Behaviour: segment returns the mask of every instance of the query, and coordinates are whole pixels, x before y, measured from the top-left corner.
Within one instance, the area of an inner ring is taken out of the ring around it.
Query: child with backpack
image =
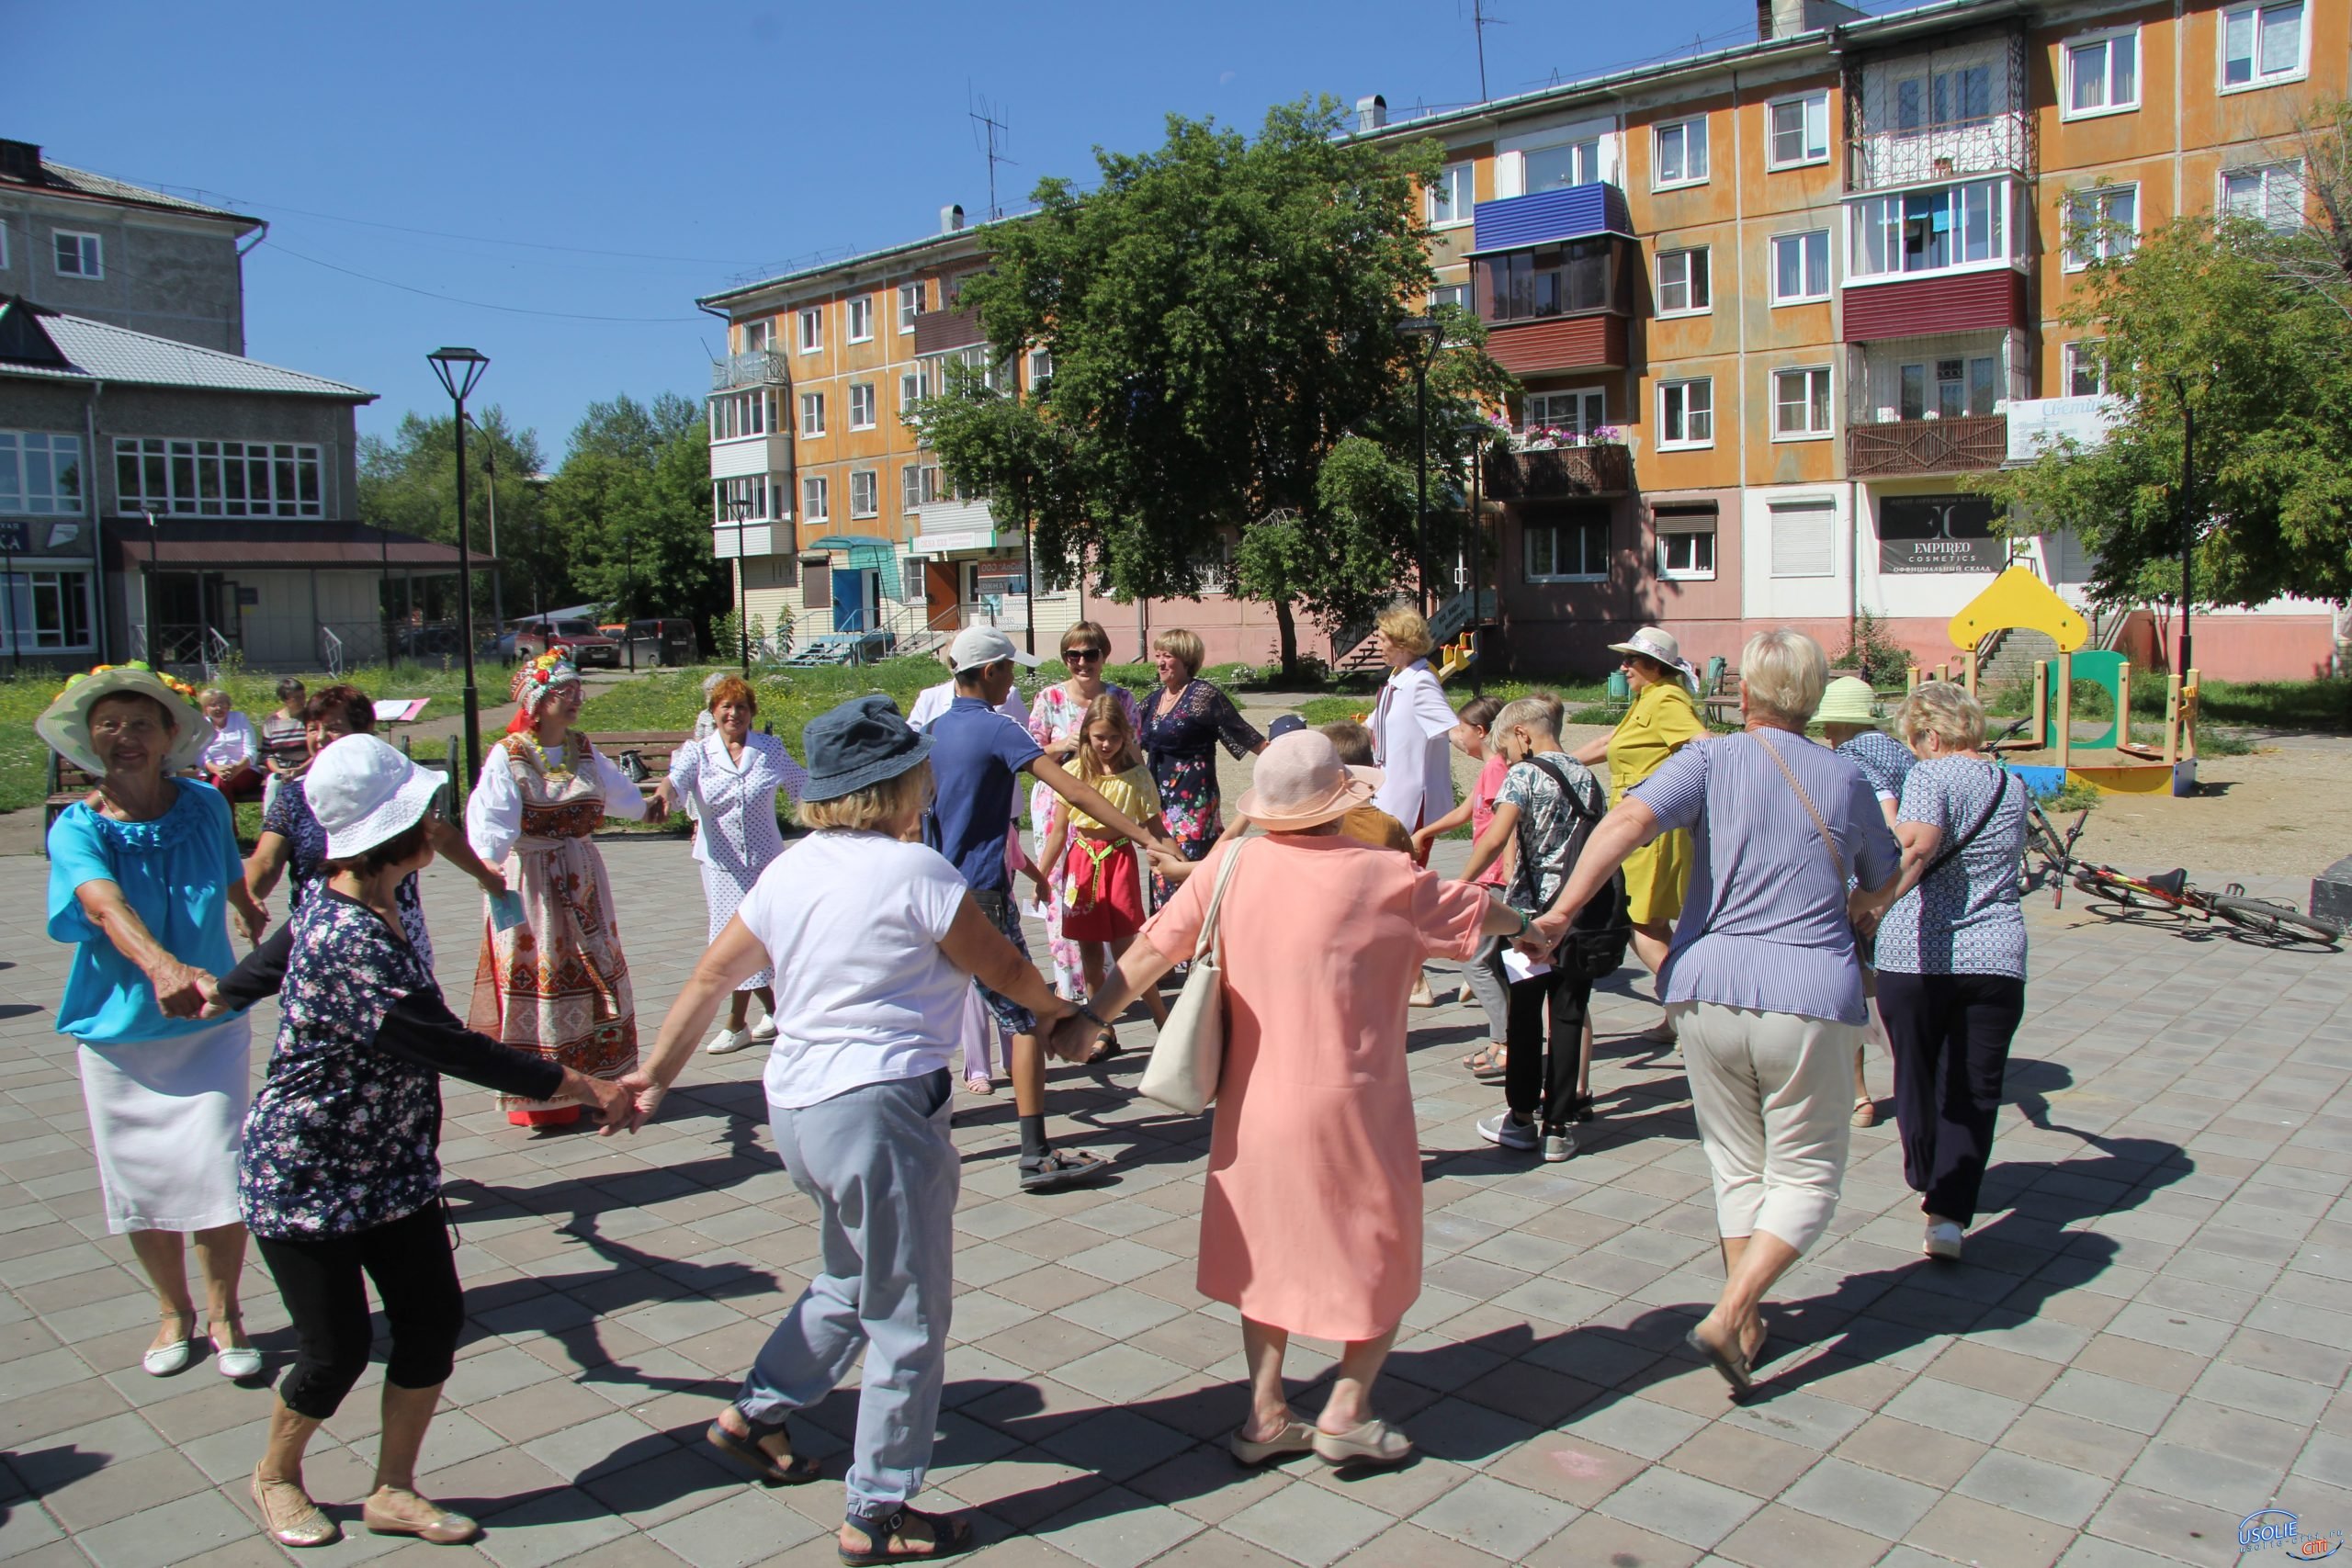
[[[1530,966],[1508,944],[1490,960],[1492,971],[1508,987],[1506,1111],[1477,1123],[1479,1134],[1501,1147],[1539,1153],[1545,1162],[1565,1161],[1577,1151],[1571,1125],[1586,1095],[1588,1066],[1581,1045],[1592,982],[1618,966],[1630,933],[1622,880],[1590,900],[1549,961]],[[1591,829],[1606,811],[1606,793],[1587,768],[1563,750],[1558,742],[1558,708],[1532,696],[1509,704],[1494,717],[1489,739],[1510,763],[1487,829],[1476,842],[1462,877],[1473,881],[1512,843],[1518,852],[1504,901],[1527,919],[1545,911],[1564,884]]]
[[[1451,740],[1455,749],[1482,765],[1471,793],[1453,810],[1411,835],[1415,860],[1425,865],[1434,842],[1466,822],[1476,840],[1491,824],[1494,805],[1509,771],[1510,762],[1490,740],[1490,728],[1505,703],[1492,695],[1473,696],[1458,709]],[[1463,1058],[1463,1064],[1481,1082],[1498,1082],[1507,1075],[1507,990],[1491,964],[1504,944],[1501,939],[1489,937],[1464,970],[1465,989],[1477,1000],[1488,1021],[1488,1044]],[[1499,897],[1507,888],[1510,857],[1508,841],[1501,856],[1472,880]]]
[[[1136,846],[1078,807],[1068,805],[1055,812],[1043,852],[1043,874],[1049,881],[1061,872],[1064,937],[1079,945],[1088,995],[1102,990],[1105,976],[1104,947],[1114,961],[1125,955],[1147,919],[1142,890],[1143,867]],[[1109,803],[1156,835],[1166,832],[1157,786],[1119,694],[1104,693],[1091,701],[1083,714],[1074,774]],[[1119,1050],[1114,1029],[1106,1023],[1097,1029],[1095,1061],[1106,1060]],[[1157,1022],[1165,1023],[1167,1008],[1156,988],[1146,988],[1144,998]]]

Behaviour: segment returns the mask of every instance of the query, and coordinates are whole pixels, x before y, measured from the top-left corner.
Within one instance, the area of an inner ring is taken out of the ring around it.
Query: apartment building
[[[1952,656],[1945,623],[2011,556],[1989,507],[1959,480],[2030,454],[2030,431],[2095,432],[2099,419],[2097,358],[2064,322],[2091,261],[2179,214],[2224,209],[2291,224],[2304,207],[2291,131],[2300,110],[2348,91],[2352,12],[2298,0],[2205,0],[2178,7],[2084,0],[1952,0],[1871,18],[1802,0],[1765,0],[1757,43],[1370,131],[1387,138],[1441,137],[1449,159],[1428,199],[1442,300],[1474,307],[1489,330],[1489,350],[1526,388],[1509,413],[1526,450],[1497,454],[1481,473],[1505,638],[1514,659],[1532,667],[1593,670],[1631,626],[1662,623],[1696,656],[1729,656],[1759,626],[1794,624],[1839,647],[1855,613],[1869,610],[1928,660]],[[2325,666],[2334,638],[2328,605],[2290,601],[2199,616],[2199,665],[2217,676],[2300,676]],[[2081,549],[2063,530],[2019,542],[2019,551],[2065,592],[2088,576]]]

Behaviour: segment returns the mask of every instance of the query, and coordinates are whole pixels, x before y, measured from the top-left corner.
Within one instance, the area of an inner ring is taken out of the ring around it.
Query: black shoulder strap
[[[1922,883],[1961,855],[1987,827],[2007,798],[2009,784],[2016,777],[1998,763],[1994,763],[1999,778],[1990,802],[1980,817],[1961,839],[1942,851],[1928,865],[1918,879]]]
[[[1551,760],[1554,754],[1531,753],[1526,761],[1538,766],[1558,784],[1572,814],[1586,821],[1598,822],[1600,814],[1588,810],[1563,769]]]

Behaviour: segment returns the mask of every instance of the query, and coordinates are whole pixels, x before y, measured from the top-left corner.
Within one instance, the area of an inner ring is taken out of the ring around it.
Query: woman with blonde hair
[[[1222,804],[1214,755],[1220,741],[1234,759],[1264,751],[1267,739],[1243,718],[1227,694],[1197,676],[1206,653],[1199,636],[1184,628],[1170,628],[1155,637],[1150,649],[1160,684],[1138,699],[1138,737],[1149,761],[1170,836],[1185,861],[1203,861],[1223,831]],[[1156,901],[1164,903],[1171,891],[1165,880],[1155,876]]]
[[[1382,657],[1391,671],[1367,723],[1374,738],[1374,761],[1385,776],[1373,803],[1403,824],[1408,834],[1446,816],[1454,806],[1450,749],[1457,719],[1426,656],[1433,646],[1430,629],[1417,610],[1396,604],[1379,614],[1375,634]]]
[[[1851,1134],[1846,1091],[1865,1010],[1847,891],[1849,866],[1866,891],[1891,884],[1902,856],[1863,775],[1851,761],[1804,737],[1826,682],[1827,659],[1812,638],[1785,627],[1750,637],[1741,656],[1743,733],[1682,748],[1597,826],[1562,890],[1534,924],[1534,947],[1547,951],[1566,935],[1570,920],[1639,846],[1678,828],[1693,834],[1690,901],[1661,973],[1662,996],[1683,1047],[1694,1114],[1713,1179],[1726,1282],[1713,1310],[1689,1332],[1688,1342],[1742,1394],[1767,1334],[1759,1305],[1767,1290],[1824,1235],[1838,1199]]]
[[[1974,697],[1955,683],[1924,683],[1904,705],[1894,722],[1919,759],[1904,778],[1896,830],[1903,843],[1902,874],[1876,896],[1858,901],[1865,919],[1875,911],[1879,1001],[1895,1061],[1896,1111],[1906,1182],[1923,1196],[1926,1256],[1957,1260],[1974,1213],[2001,1104],[2006,1066],[2026,998],[2027,935],[2019,904],[2020,872],[2029,817],[2025,785],[1984,751],[1985,715]]]
[[[1088,992],[1101,987],[1105,968],[1104,948],[1113,961],[1124,955],[1147,919],[1142,886],[1143,861],[1139,848],[1081,809],[1056,797],[1056,821],[1043,847],[1040,864],[1064,910],[1064,932],[1080,948],[1083,976]],[[1075,775],[1135,821],[1158,834],[1165,831],[1157,789],[1128,720],[1129,706],[1107,692],[1090,704],[1080,728]],[[1114,1026],[1099,1027],[1092,1061],[1106,1059],[1119,1050]],[[1155,989],[1143,998],[1156,1021],[1165,1022],[1166,1005]]]

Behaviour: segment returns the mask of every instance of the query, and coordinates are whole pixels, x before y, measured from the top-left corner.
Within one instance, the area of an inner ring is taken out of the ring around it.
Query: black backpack
[[[1577,911],[1553,958],[1554,965],[1572,976],[1596,982],[1615,972],[1623,963],[1632,934],[1629,897],[1621,869]],[[1556,864],[1538,863],[1529,855],[1529,813],[1521,813],[1518,826],[1520,856],[1532,889],[1540,891],[1545,874],[1555,873],[1565,880],[1589,836],[1589,829],[1570,835],[1566,858]],[[1540,767],[1558,784],[1570,812],[1588,825],[1599,823],[1600,815],[1587,811],[1566,774],[1549,761],[1547,754],[1533,754],[1526,760]]]

